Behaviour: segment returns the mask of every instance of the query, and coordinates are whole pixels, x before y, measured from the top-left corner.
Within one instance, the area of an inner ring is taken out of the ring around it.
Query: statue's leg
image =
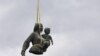
[[[43,51],[40,47],[40,45],[34,45],[30,48],[29,52],[35,54],[43,54]]]
[[[49,41],[45,41],[43,48],[43,52],[46,52],[47,48],[50,46],[50,42]]]

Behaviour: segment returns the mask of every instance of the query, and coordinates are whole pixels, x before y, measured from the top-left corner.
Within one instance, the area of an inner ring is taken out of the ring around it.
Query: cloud
[[[43,0],[45,1],[41,1],[41,22],[43,23],[44,27],[50,27],[51,29],[51,35],[53,36],[54,42],[55,43],[53,46],[49,47],[48,51],[42,56],[45,56],[81,56],[100,56],[99,52],[100,46],[99,44],[100,40],[99,41],[100,33],[99,35],[100,31],[100,15],[99,17],[100,12],[99,1],[97,0]],[[16,56],[20,55],[20,50],[21,52],[22,45],[24,41],[30,34],[33,30],[34,25],[36,16],[36,1],[34,0],[0,0],[0,55],[5,56],[9,55],[10,56]],[[27,50],[26,56],[27,55],[33,56],[33,54],[29,54]],[[6,53],[8,54],[5,54]]]

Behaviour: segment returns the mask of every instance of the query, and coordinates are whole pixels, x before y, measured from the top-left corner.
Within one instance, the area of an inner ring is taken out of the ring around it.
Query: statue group
[[[53,41],[51,36],[49,35],[50,33],[50,28],[45,28],[44,31],[46,33],[42,34],[41,33],[43,30],[43,25],[39,23],[36,23],[34,27],[34,30],[31,34],[25,41],[22,48],[21,55],[24,56],[25,56],[25,52],[28,48],[30,43],[32,43],[32,46],[29,51],[31,53],[39,55],[44,54],[42,53],[46,52],[47,48],[50,46],[51,42],[53,46]]]

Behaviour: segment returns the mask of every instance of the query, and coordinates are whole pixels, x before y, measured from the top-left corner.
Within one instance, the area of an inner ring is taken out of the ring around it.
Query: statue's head
[[[45,34],[49,34],[50,32],[50,28],[45,28],[44,30]]]
[[[43,25],[40,23],[35,23],[34,29],[34,33],[36,31],[42,32],[43,30]]]

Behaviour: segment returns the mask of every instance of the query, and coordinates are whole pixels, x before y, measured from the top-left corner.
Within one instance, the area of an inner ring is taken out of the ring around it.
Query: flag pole
[[[40,23],[40,4],[39,6],[40,2],[39,4],[40,0],[37,0],[37,23]]]

